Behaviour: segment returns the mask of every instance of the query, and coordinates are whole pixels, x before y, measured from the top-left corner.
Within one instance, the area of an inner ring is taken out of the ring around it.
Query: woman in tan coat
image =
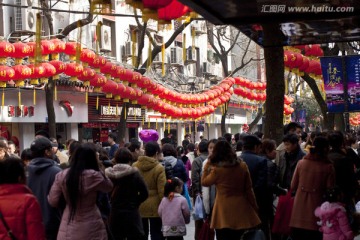
[[[321,205],[323,201],[322,198],[327,189],[333,188],[335,183],[335,172],[333,166],[327,157],[329,149],[329,144],[327,139],[323,137],[318,137],[314,139],[313,145],[310,149],[310,153],[298,162],[291,184],[291,190],[296,191],[292,213],[290,223],[291,228],[292,226],[292,239],[295,240],[300,239],[322,240],[322,235],[319,231],[319,227],[317,224],[318,219],[315,217],[314,212],[317,207]]]
[[[150,225],[150,230],[151,240],[163,240],[164,238],[161,231],[162,225],[161,219],[158,214],[158,208],[162,199],[164,195],[164,188],[166,181],[165,168],[158,162],[158,157],[161,153],[159,145],[155,142],[148,142],[145,146],[145,156],[140,156],[137,161],[132,166],[138,168],[140,173],[144,179],[147,186],[149,195],[147,199],[141,204],[139,209],[143,224],[145,235],[144,239],[148,240],[149,230],[149,223]]]
[[[239,240],[245,229],[254,228],[260,224],[260,220],[257,214],[258,208],[253,190],[249,171],[246,164],[242,161],[238,159],[230,144],[225,141],[218,141],[214,147],[213,152],[204,168],[204,171],[201,180],[203,186],[210,186],[215,184],[217,194],[215,200],[211,222],[211,227],[216,230],[216,236],[218,240]]]

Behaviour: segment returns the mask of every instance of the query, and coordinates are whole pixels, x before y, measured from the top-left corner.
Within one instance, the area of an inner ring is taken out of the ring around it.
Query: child
[[[183,189],[183,183],[180,179],[175,177],[166,181],[164,192],[164,197],[161,202],[158,209],[158,213],[162,220],[162,228],[163,236],[168,240],[183,240],[183,238],[186,234],[186,228],[185,224],[188,224],[190,221],[190,213],[187,201],[181,194]]]
[[[331,189],[326,195],[327,201],[325,202],[319,207],[315,211],[315,216],[321,219],[318,223],[321,226],[319,231],[323,232],[323,240],[350,240],[354,239],[354,236],[350,226],[344,206],[338,202],[340,193],[339,189]]]

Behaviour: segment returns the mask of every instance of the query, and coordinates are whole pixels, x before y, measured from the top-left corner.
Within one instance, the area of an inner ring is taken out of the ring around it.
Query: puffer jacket
[[[166,178],[169,179],[176,177],[180,179],[185,183],[188,181],[188,175],[186,172],[186,170],[183,161],[172,156],[165,156],[162,163],[165,168]]]
[[[7,224],[12,231],[17,240],[45,240],[45,230],[42,218],[40,206],[36,198],[31,192],[31,190],[22,184],[2,184],[0,187],[0,210]],[[0,223],[0,239],[11,239],[7,236],[7,232],[1,221]]]
[[[142,218],[148,218],[159,217],[158,212],[158,208],[161,201],[164,195],[164,188],[166,181],[165,168],[155,159],[150,157],[144,156],[140,156],[137,162],[134,163],[133,166],[138,168],[140,173],[143,177],[147,186],[149,194],[148,198],[140,205],[139,211]]]
[[[320,231],[323,232],[323,240],[350,240],[354,239],[354,235],[349,224],[347,217],[345,208],[339,203],[333,203],[325,202],[315,210],[315,216],[321,219],[318,223],[320,226]]]

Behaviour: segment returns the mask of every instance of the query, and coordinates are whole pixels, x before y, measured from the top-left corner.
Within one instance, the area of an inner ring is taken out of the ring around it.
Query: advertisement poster
[[[349,105],[348,108],[349,112],[358,111],[360,111],[360,56],[346,56],[345,61],[346,63],[346,67],[348,86]]]
[[[342,57],[324,57],[320,59],[321,63],[322,72],[324,80],[324,86],[326,94],[326,101],[328,108],[328,112],[344,112],[345,109],[343,80],[342,63]]]

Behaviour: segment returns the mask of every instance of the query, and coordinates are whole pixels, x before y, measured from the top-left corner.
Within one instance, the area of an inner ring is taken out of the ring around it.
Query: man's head
[[[58,143],[56,139],[54,138],[50,138],[49,140],[51,141],[52,145],[52,150],[54,154],[56,154],[58,150]]]
[[[12,141],[8,141],[8,153],[11,154],[15,154],[16,150],[16,146],[14,142]]]
[[[182,142],[182,147],[186,150],[188,145],[190,144],[190,141],[186,139],[185,138]]]
[[[108,136],[108,142],[111,146],[112,145],[116,144],[117,137],[115,133],[110,133]]]
[[[299,148],[299,138],[297,134],[293,133],[294,134],[288,134],[283,138],[283,142],[285,147],[285,151],[289,153],[291,153],[295,151]]]
[[[161,144],[162,145],[166,144],[170,144],[171,143],[171,139],[166,137],[167,138],[163,138],[160,140]]]
[[[8,156],[8,146],[7,142],[5,143],[4,141],[0,141],[0,161],[4,161]]]
[[[201,141],[198,145],[198,149],[200,153],[207,153],[208,151],[208,141]]]
[[[285,126],[284,129],[284,133],[285,135],[290,134],[297,134],[299,139],[301,136],[302,130],[302,126],[299,124],[295,122],[291,122]]]
[[[261,146],[261,142],[259,138],[256,136],[252,135],[248,135],[243,138],[243,150],[247,151],[251,151],[257,153],[259,150]]]
[[[236,133],[234,136],[235,142],[237,143],[240,139],[240,133]]]
[[[185,134],[184,139],[187,139],[190,143],[191,141],[191,135],[189,134]]]
[[[40,130],[35,133],[35,137],[36,139],[40,137],[50,138],[48,137],[50,137],[48,132],[44,130]]]
[[[189,143],[186,148],[187,152],[194,152],[195,150],[195,144],[191,143]]]
[[[53,159],[53,149],[52,151],[53,146],[51,142],[48,138],[41,137],[36,139],[31,143],[31,144],[30,148],[32,153],[33,158],[48,158]]]
[[[344,145],[344,136],[342,132],[338,131],[332,131],[328,136],[329,146],[330,144],[331,149],[336,150],[340,150]]]
[[[140,151],[141,146],[141,142],[136,138],[132,138],[131,140],[130,138],[130,146],[127,148],[131,151],[129,152],[136,152]]]
[[[232,138],[232,134],[230,133],[225,133],[224,136],[223,136],[228,143],[231,143]]]

